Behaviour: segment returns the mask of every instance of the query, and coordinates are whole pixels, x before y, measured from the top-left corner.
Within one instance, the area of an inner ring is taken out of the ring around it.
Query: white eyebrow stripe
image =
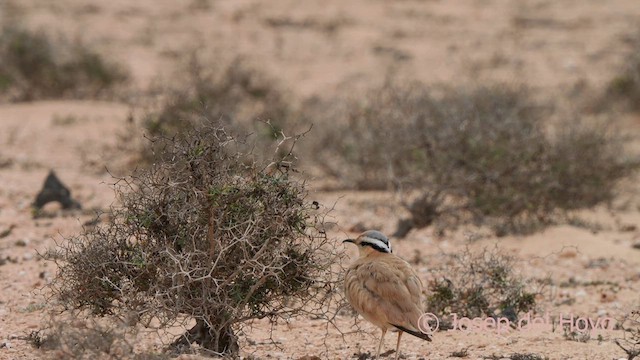
[[[364,237],[363,237],[362,241],[368,243],[375,245],[380,248],[388,250],[389,253],[391,253],[391,249],[390,245],[386,243],[381,240],[366,236]]]

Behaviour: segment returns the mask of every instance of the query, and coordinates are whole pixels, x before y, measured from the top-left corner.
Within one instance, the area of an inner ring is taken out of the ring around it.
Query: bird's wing
[[[423,309],[422,298],[422,292],[423,286],[421,281],[414,269],[407,265],[405,275],[406,276],[405,280],[405,284],[410,294],[412,302],[418,306],[421,310]]]
[[[352,306],[364,317],[376,325],[384,328],[394,325],[418,331],[417,324],[418,319],[422,314],[420,307],[415,300],[417,295],[418,302],[421,288],[419,279],[406,276],[404,267],[398,268],[395,262],[388,262],[378,259],[378,260],[361,264],[348,272],[345,281],[347,297]],[[407,266],[406,262],[402,262]]]

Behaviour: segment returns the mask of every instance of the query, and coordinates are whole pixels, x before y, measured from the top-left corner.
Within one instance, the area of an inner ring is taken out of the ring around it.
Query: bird
[[[428,341],[432,341],[430,335],[421,331],[419,322],[423,314],[422,307],[422,283],[414,269],[404,260],[392,253],[391,245],[387,236],[376,230],[367,230],[354,239],[347,239],[342,242],[356,244],[359,251],[359,258],[347,269],[344,279],[344,289],[347,300],[356,311],[368,321],[380,328],[382,332],[375,359],[378,359],[386,332],[390,329],[395,329],[399,330],[397,339],[395,360],[398,360],[401,337],[405,332]]]

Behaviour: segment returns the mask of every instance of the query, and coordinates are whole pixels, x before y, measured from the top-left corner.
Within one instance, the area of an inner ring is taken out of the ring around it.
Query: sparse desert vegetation
[[[240,130],[244,128],[252,129],[256,120],[273,121],[274,125],[286,121],[290,115],[289,107],[294,105],[286,102],[283,91],[279,90],[275,80],[244,63],[239,59],[221,69],[207,69],[194,57],[189,64],[188,79],[182,88],[168,89],[160,89],[163,101],[157,111],[148,112],[142,120],[143,128],[152,136],[170,136],[189,130],[201,122],[214,120],[219,121],[228,127]],[[281,124],[276,130],[281,129]]]
[[[467,249],[460,253],[447,255],[440,268],[434,270],[433,280],[428,284],[427,311],[434,314],[441,314],[445,320],[441,320],[440,327],[445,330],[451,329],[453,324],[449,320],[453,313],[459,318],[505,318],[514,324],[526,313],[535,309],[536,297],[542,294],[542,289],[514,269],[514,259],[494,248],[476,252],[472,252]]]
[[[638,356],[638,294],[640,283],[640,199],[638,191],[638,24],[640,8],[628,1],[561,3],[527,0],[512,4],[497,2],[372,2],[367,0],[311,2],[210,1],[83,4],[69,0],[53,3],[8,0],[0,3],[0,179],[0,358],[139,359],[202,359],[214,357],[249,359],[372,359],[379,331],[344,304],[341,283],[344,267],[356,255],[340,242],[370,228],[390,234],[393,252],[411,263],[424,285],[424,310],[436,315],[441,323],[431,342],[402,338],[404,359],[632,359]],[[529,316],[544,322],[540,333],[514,327],[502,334],[484,326],[451,329],[452,315],[491,322],[504,317],[513,324]],[[73,202],[38,201],[37,195],[49,173],[58,175],[58,190]],[[612,329],[600,329],[603,319],[617,322]],[[383,348],[394,348],[390,335]]]
[[[70,43],[64,40],[56,40],[48,33],[43,30],[33,31],[15,26],[4,26],[0,31],[0,99],[7,101],[29,101],[38,99],[67,98],[80,98],[95,97],[105,93],[115,86],[125,81],[128,76],[126,71],[120,66],[104,58],[81,43]]]
[[[608,86],[601,106],[607,106],[622,105],[623,110],[636,111],[640,111],[640,30],[636,34],[632,34],[627,38],[631,48],[618,74],[613,77]]]
[[[318,149],[313,149],[319,161],[330,167],[328,172],[361,189],[396,188],[418,192],[407,205],[412,217],[402,222],[400,231],[403,235],[411,227],[427,226],[439,220],[441,227],[450,227],[461,222],[490,224],[498,235],[532,232],[555,220],[559,212],[591,207],[612,201],[616,193],[616,185],[637,169],[639,162],[625,151],[625,137],[604,125],[594,125],[575,119],[565,119],[551,131],[546,130],[547,125],[544,120],[551,112],[550,106],[534,102],[530,89],[504,84],[466,88],[448,88],[432,89],[418,83],[411,85],[386,84],[347,106],[343,118],[337,117],[338,125],[329,126]]]

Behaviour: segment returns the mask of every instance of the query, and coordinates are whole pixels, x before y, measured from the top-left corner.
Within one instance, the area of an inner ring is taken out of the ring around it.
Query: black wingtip
[[[427,334],[422,332],[410,330],[401,326],[391,324],[393,325],[393,326],[402,331],[427,341],[432,341],[431,337]]]

